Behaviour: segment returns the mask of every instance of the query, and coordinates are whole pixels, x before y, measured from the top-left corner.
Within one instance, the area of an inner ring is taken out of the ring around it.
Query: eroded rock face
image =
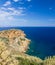
[[[19,55],[17,54],[22,53],[26,52],[27,49],[30,42],[31,41],[26,38],[25,39],[25,35],[23,31],[19,30],[4,30],[6,31],[1,31],[0,34],[0,65],[18,65],[19,64],[17,59],[14,57],[12,56],[15,55]]]

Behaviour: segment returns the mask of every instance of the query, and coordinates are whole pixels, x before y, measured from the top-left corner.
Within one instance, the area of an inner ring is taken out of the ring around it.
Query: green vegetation
[[[35,62],[31,62],[27,59],[23,59],[21,60],[20,61],[20,65],[39,65]]]
[[[2,37],[0,37],[0,40],[7,41],[5,42],[9,41],[8,38]]]
[[[25,58],[25,59],[21,57],[16,58],[19,60],[19,64],[22,65],[41,65],[43,63],[39,63],[35,61],[33,61],[31,59],[31,61],[28,59]]]
[[[20,38],[21,41],[25,41],[25,38]]]

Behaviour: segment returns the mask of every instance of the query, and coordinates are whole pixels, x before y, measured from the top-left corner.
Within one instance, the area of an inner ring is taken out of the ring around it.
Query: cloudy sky
[[[0,27],[5,27],[3,26],[8,27],[11,26],[9,27],[18,26],[55,26],[55,0],[0,0]]]

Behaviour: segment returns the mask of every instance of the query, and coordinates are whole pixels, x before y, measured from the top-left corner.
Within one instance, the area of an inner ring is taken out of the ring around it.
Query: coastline
[[[51,64],[55,65],[55,56],[51,57],[52,56],[48,57],[47,57],[43,60],[38,57],[32,56],[25,53],[27,50],[30,43],[30,40],[26,38],[26,36],[24,32],[20,30],[12,29],[13,30],[9,29],[11,30],[6,30],[0,31],[0,65],[24,65],[22,64],[27,65],[25,64],[29,65],[27,64],[33,65],[31,64],[36,65],[53,65]]]

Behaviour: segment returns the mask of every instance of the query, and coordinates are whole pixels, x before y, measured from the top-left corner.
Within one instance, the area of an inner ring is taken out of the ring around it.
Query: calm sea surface
[[[30,49],[27,51],[27,54],[35,56],[37,56],[43,59],[44,58],[47,56],[51,56],[55,55],[55,27],[6,27],[4,28],[0,28],[0,30],[14,29],[20,29],[24,31],[27,36],[27,39],[28,37],[31,41],[30,46],[29,44]]]

